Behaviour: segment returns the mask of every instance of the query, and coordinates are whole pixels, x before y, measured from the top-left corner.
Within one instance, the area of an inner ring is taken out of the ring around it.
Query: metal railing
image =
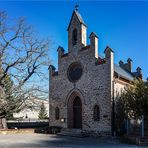
[[[148,136],[148,117],[143,115],[142,115],[140,119],[137,120],[133,119],[127,119],[126,123],[127,135],[137,136],[139,137],[143,137]]]

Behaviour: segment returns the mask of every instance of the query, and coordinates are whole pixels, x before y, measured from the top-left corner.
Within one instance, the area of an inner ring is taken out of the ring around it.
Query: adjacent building
[[[90,134],[101,135],[110,135],[113,131],[113,117],[114,111],[113,102],[116,97],[126,85],[129,85],[131,81],[133,81],[135,77],[142,77],[141,69],[138,67],[136,72],[132,73],[132,61],[129,57],[126,64],[122,61],[119,62],[119,65],[115,64],[114,59],[114,52],[108,45],[104,51],[104,57],[101,57],[98,51],[98,36],[93,31],[89,36],[90,44],[87,44],[87,26],[78,11],[79,10],[74,10],[72,14],[71,19],[68,26],[68,50],[67,54],[63,48],[64,47],[59,46],[57,50],[58,52],[58,72],[52,64],[49,67],[50,82],[49,87],[49,108],[50,126],[60,126],[66,129],[79,129]]]
[[[39,114],[41,107],[42,103],[43,103],[46,109],[47,115],[49,118],[49,104],[48,100],[44,99],[37,98],[33,98],[29,100],[28,100],[25,102],[24,103],[22,106],[24,106],[21,110],[21,111],[17,113],[13,113],[13,117],[19,120],[26,121],[35,121],[39,120]]]

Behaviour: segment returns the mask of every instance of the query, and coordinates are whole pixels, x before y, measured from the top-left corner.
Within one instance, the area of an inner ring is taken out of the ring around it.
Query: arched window
[[[98,105],[95,105],[93,111],[94,121],[99,121],[100,119],[100,110]]]
[[[77,44],[77,31],[78,30],[74,29],[72,35],[72,44],[73,46]]]
[[[55,110],[55,119],[58,120],[59,120],[59,117],[60,111],[58,107],[56,107]]]

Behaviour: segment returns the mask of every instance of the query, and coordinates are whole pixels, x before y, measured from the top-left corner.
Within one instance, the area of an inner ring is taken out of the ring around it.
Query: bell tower
[[[72,15],[71,18],[67,31],[68,31],[68,48],[69,52],[76,52],[83,47],[86,46],[86,35],[87,27],[84,22],[81,16],[78,11],[78,5],[76,5]]]

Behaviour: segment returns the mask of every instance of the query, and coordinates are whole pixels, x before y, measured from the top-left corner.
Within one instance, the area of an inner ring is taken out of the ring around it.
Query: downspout
[[[115,125],[115,101],[114,94],[114,90],[115,84],[114,86],[115,81],[113,80],[112,86],[113,84],[113,90],[112,88],[113,93],[111,94],[113,94],[112,99],[112,136],[115,137],[116,136]]]

